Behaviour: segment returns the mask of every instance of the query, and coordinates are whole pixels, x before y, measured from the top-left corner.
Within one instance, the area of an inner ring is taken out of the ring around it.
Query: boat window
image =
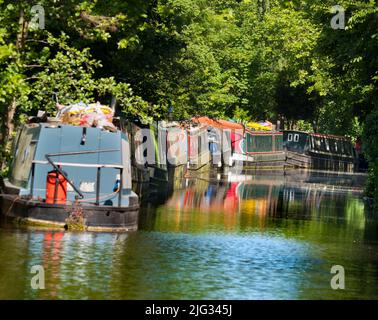
[[[349,155],[348,156],[352,155],[351,150],[350,143],[348,141],[344,141],[344,147],[345,155]]]
[[[341,141],[342,147],[342,151],[343,155],[347,154],[347,150],[345,141]]]
[[[351,142],[348,142],[349,155],[353,157],[354,155],[354,150],[353,146]]]
[[[253,140],[255,140],[256,147],[254,151],[257,152],[267,152],[272,151],[273,145],[272,147],[273,141],[272,136],[270,135],[255,135],[257,136],[253,136]]]
[[[323,137],[321,140],[321,149],[322,151],[326,151],[326,139]]]
[[[246,136],[247,149],[246,147],[247,152],[253,152],[255,149],[254,141],[251,134],[247,133]]]
[[[275,143],[276,151],[282,151],[283,149],[283,136],[281,135],[276,135],[275,138]]]
[[[321,149],[321,139],[318,137],[315,138],[316,149],[319,150]]]
[[[340,140],[340,148],[341,146],[340,150],[343,155],[345,153],[345,149],[344,144],[342,140]]]
[[[344,142],[342,140],[338,140],[338,152],[339,154],[343,154],[345,153]]]
[[[333,153],[335,153],[335,146],[334,139],[329,139],[328,141],[329,147],[329,151]]]
[[[308,149],[309,140],[308,135],[309,134],[303,133],[298,132],[296,133],[288,133],[283,136],[285,148],[290,151],[300,152],[301,153]]]
[[[328,139],[325,138],[324,140],[326,149],[328,151],[330,151],[330,148]]]

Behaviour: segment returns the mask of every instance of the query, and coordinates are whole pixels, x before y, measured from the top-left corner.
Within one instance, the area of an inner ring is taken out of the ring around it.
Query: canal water
[[[0,223],[0,299],[232,299],[378,299],[378,215],[367,208],[362,195],[363,178],[359,176],[343,176],[333,177],[310,174],[285,176],[231,176],[178,181],[172,186],[149,192],[143,200],[138,231],[124,234],[69,232],[19,227],[4,221]],[[43,265],[45,272],[45,290],[31,289],[31,268],[35,265]],[[345,269],[345,290],[333,290],[330,284],[332,278],[331,269],[336,264]]]

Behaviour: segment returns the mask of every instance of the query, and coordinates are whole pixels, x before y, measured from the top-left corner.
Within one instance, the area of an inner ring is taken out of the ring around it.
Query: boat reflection
[[[302,177],[294,176],[252,176],[246,181],[244,175],[240,182],[236,176],[218,180],[187,179],[182,181],[181,185],[176,185],[166,200],[162,210],[149,203],[145,209],[146,215],[141,220],[141,228],[176,231],[189,231],[219,228],[219,230],[243,230],[250,227],[265,228],[267,219],[288,219],[301,220],[336,219],[349,220],[348,215],[357,215],[359,220],[363,222],[364,208],[359,196],[362,192],[362,184],[356,183],[353,177],[338,178],[308,174]],[[155,215],[155,219],[150,219],[151,215]]]
[[[128,233],[74,233],[55,231],[45,231],[37,229],[27,234],[28,240],[28,256],[31,257],[22,272],[22,276],[26,279],[24,286],[25,292],[28,298],[37,299],[63,299],[68,296],[76,298],[87,299],[92,299],[96,297],[97,291],[106,292],[112,287],[119,277],[122,267],[118,258],[123,254],[125,243],[128,237]],[[45,283],[45,290],[33,290],[30,285],[30,280],[33,275],[29,272],[34,265],[39,265],[43,267]],[[29,285],[27,282],[29,278]]]

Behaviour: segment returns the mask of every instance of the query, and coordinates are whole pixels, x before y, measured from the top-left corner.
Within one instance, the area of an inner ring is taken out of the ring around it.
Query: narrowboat
[[[93,231],[128,231],[137,229],[139,204],[138,197],[132,190],[130,156],[130,144],[127,136],[118,129],[110,131],[97,127],[88,127],[50,122],[44,123],[32,123],[24,125],[19,132],[15,144],[13,158],[10,168],[9,176],[2,183],[0,198],[0,208],[2,215],[27,224]]]
[[[167,135],[167,164],[169,172],[169,180],[178,179],[190,176],[197,176],[197,177],[210,172],[210,154],[208,137],[207,126],[203,124],[196,123],[192,121],[185,122],[181,121],[179,122],[168,122],[164,124]]]
[[[355,171],[357,160],[357,155],[350,139],[341,136],[329,135],[314,133],[309,133],[298,131],[288,130],[284,132],[284,147],[286,151],[286,169],[295,168],[332,171],[337,172],[346,172],[351,173]]]
[[[208,126],[203,124],[191,122],[189,127],[187,131],[188,147],[188,167],[189,173],[202,172],[208,172],[210,165],[210,154],[209,145]]]
[[[193,120],[203,124],[207,124],[209,128],[209,134],[212,138],[209,143],[209,147],[211,151],[213,166],[220,167],[226,172],[234,171],[247,172],[257,172],[264,171],[283,172],[285,163],[285,153],[283,149],[283,136],[282,132],[272,130],[266,131],[255,131],[243,124],[224,120],[216,120],[205,117],[200,117]]]
[[[130,141],[131,161],[132,182],[137,183],[149,183],[150,179],[148,167],[147,154],[144,152],[142,144],[149,138],[143,133],[148,130],[148,126],[144,126],[139,123],[137,124],[128,120],[123,123],[123,127],[122,131],[126,133]]]
[[[283,136],[282,132],[272,131],[253,131],[246,126],[244,136],[239,139],[239,142],[234,142],[232,160],[235,164],[239,162],[244,172],[245,171],[257,171],[261,170],[270,171],[278,171],[283,172],[285,163],[285,153],[283,149]]]
[[[166,139],[167,134],[165,130],[162,122],[156,121],[150,125],[150,133],[152,144],[154,159],[153,163],[149,164],[149,168],[150,182],[158,187],[162,183],[168,183],[168,172],[166,154]]]
[[[201,125],[207,127],[208,137],[208,146],[210,153],[210,161],[213,167],[221,169],[233,165],[232,156],[235,145],[243,139],[245,129],[242,124],[219,119],[211,119],[207,117],[194,117],[192,121]]]
[[[128,121],[123,124],[123,131],[128,135],[131,142],[131,154],[132,176],[133,183],[154,183],[156,184],[168,182],[168,177],[166,157],[166,132],[164,127],[158,122],[154,122],[151,124],[143,124],[140,122],[134,122]]]

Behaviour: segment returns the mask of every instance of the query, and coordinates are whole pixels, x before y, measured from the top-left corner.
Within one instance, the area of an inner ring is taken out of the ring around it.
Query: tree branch
[[[114,33],[118,31],[118,23],[111,17],[101,16],[97,16],[89,14],[87,11],[83,11],[80,13],[80,17],[85,21],[96,27],[99,27],[100,29]]]

